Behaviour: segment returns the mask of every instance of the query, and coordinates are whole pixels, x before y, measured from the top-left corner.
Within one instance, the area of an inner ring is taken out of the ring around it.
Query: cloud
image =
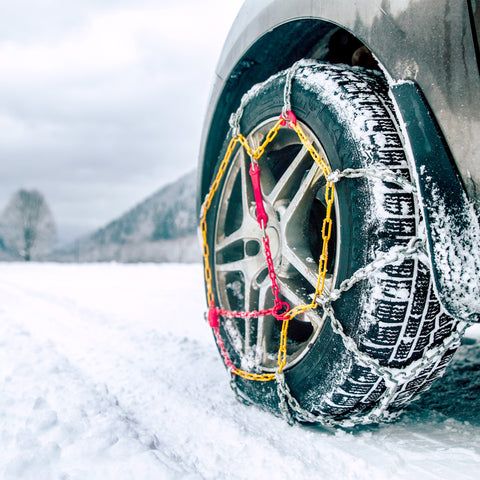
[[[241,1],[150,1],[64,2],[58,0],[8,2],[2,17],[7,27],[0,35],[0,210],[10,197],[19,187],[35,187],[44,193],[61,227],[68,224],[77,231],[102,225],[169,181],[173,180],[196,165],[201,125],[215,65],[224,39]]]

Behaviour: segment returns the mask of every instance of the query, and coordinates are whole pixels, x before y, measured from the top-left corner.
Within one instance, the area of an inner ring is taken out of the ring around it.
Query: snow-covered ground
[[[204,304],[201,265],[33,264],[0,264],[0,479],[258,479],[463,479],[478,478],[480,467],[480,328],[473,327],[447,374],[416,404],[412,405],[397,424],[333,432],[314,427],[288,426],[284,421],[258,409],[237,403],[228,387],[228,379],[203,316]]]

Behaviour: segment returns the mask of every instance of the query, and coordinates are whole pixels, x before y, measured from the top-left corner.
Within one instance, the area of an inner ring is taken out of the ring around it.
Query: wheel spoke
[[[258,318],[257,322],[257,350],[261,352],[264,355],[273,349],[271,343],[273,325],[276,320],[271,316],[263,316]],[[267,308],[269,298],[272,297],[271,292],[271,285],[268,275],[261,284],[259,294],[259,308]],[[265,361],[265,359],[261,359],[261,361]]]
[[[263,270],[264,266],[264,261],[263,256],[259,254],[259,255],[244,258],[239,260],[231,261],[227,261],[223,263],[217,262],[216,267],[217,271],[221,273],[238,272],[242,274],[244,278],[246,283],[251,284],[256,278],[259,273]]]
[[[285,171],[277,182],[269,189],[270,193],[265,198],[273,205],[279,200],[291,197],[294,193],[303,175],[306,168],[306,162],[310,162],[310,156],[307,150],[303,146],[302,148]]]
[[[318,258],[313,259],[305,229],[313,199],[315,198],[319,183],[323,181],[323,175],[318,167],[315,164],[306,174],[292,200],[282,216],[283,231],[284,233],[282,254],[285,260],[303,277],[313,286],[315,286],[318,278]]]
[[[299,305],[307,303],[307,295],[304,291],[302,296],[302,288],[299,288],[298,282],[293,278],[278,278],[278,284],[283,296],[285,297],[288,303],[292,306]]]
[[[282,254],[285,259],[304,277],[313,285],[316,280],[316,271],[315,264],[317,259],[311,258],[311,251],[309,247],[305,232],[305,225],[307,221],[309,209],[313,196],[313,185],[319,174],[319,169],[314,166],[309,171],[301,183],[300,187],[282,216],[283,243]]]
[[[311,254],[309,249],[304,247],[296,247],[292,248],[285,248],[283,252],[283,257],[288,263],[292,267],[313,286],[315,286],[318,278],[318,271],[317,264],[314,259],[310,256]]]
[[[285,212],[282,221],[288,226],[295,224],[302,225],[307,216],[309,208],[314,197],[315,184],[321,179],[321,173],[318,167],[314,164],[302,180],[298,189],[295,193],[288,207]]]
[[[222,239],[218,240],[214,247],[216,252],[228,251],[236,247],[239,243],[243,242],[244,238],[245,238],[242,227],[231,234],[222,238]]]

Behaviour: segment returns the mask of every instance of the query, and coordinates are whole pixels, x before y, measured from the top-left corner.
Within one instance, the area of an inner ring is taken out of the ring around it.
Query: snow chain
[[[348,279],[344,280],[338,288],[324,296],[324,289],[328,256],[328,247],[333,225],[331,214],[334,198],[334,184],[344,178],[373,178],[395,184],[412,193],[416,193],[416,187],[400,176],[385,168],[373,167],[366,169],[348,169],[333,172],[308,139],[292,111],[290,101],[292,80],[300,62],[296,62],[287,72],[284,94],[284,104],[279,119],[256,150],[251,149],[246,138],[241,134],[239,125],[248,96],[244,95],[238,109],[230,118],[232,136],[223,159],[201,209],[200,226],[203,244],[204,274],[207,292],[208,320],[227,369],[231,372],[231,386],[240,402],[247,404],[253,403],[236,385],[236,376],[252,381],[276,381],[280,411],[288,423],[292,425],[295,421],[321,424],[327,426],[352,427],[359,424],[366,424],[383,421],[391,421],[401,413],[387,413],[388,407],[395,396],[399,387],[413,379],[423,370],[430,366],[436,366],[441,360],[445,351],[458,345],[468,324],[462,321],[458,322],[455,330],[439,345],[425,352],[423,357],[402,368],[384,367],[374,358],[359,350],[354,340],[345,333],[341,321],[335,317],[332,303],[356,284],[387,265],[416,257],[421,252],[425,252],[425,238],[413,237],[407,246],[394,247],[366,266],[358,270]],[[327,208],[322,227],[323,246],[319,261],[316,289],[311,303],[291,307],[281,300],[266,230],[268,218],[264,208],[260,183],[260,168],[257,161],[264,153],[266,148],[275,138],[280,128],[287,125],[294,131],[322,172],[327,182],[325,196]],[[225,310],[216,306],[212,285],[212,272],[209,259],[210,253],[207,238],[207,214],[237,144],[242,146],[251,159],[250,175],[254,192],[259,227],[262,231],[263,246],[274,298],[274,306],[265,310],[241,312]],[[283,371],[287,358],[287,333],[290,320],[310,309],[316,309],[322,307],[325,316],[329,318],[333,331],[340,336],[346,349],[352,353],[361,365],[367,367],[385,382],[385,390],[377,405],[368,414],[356,414],[347,419],[337,420],[314,414],[302,408],[292,394],[286,382]],[[272,314],[282,325],[278,355],[278,367],[276,373],[260,374],[247,372],[236,367],[231,360],[220,333],[220,317],[231,318],[256,318]]]

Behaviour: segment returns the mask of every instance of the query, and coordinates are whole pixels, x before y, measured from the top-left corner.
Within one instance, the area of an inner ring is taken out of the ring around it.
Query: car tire
[[[287,362],[283,371],[290,398],[290,413],[300,421],[310,421],[311,417],[299,414],[302,410],[318,417],[335,420],[365,417],[378,406],[389,389],[389,397],[379,420],[391,418],[442,374],[457,346],[446,341],[457,331],[457,322],[444,311],[435,294],[427,256],[420,253],[375,269],[365,278],[360,278],[331,304],[336,318],[356,347],[348,348],[345,341],[332,327],[332,322],[319,307],[291,320],[288,332]],[[380,73],[359,68],[305,61],[298,66],[291,85],[290,98],[293,112],[312,143],[333,171],[367,172],[359,178],[348,176],[336,182],[326,286],[328,292],[337,291],[344,281],[393,250],[404,247],[422,234],[422,219],[417,198],[410,188],[369,175],[368,171],[387,169],[406,182],[412,181],[405,143],[385,79]],[[305,151],[294,131],[284,126],[259,160],[260,176],[269,223],[267,230],[272,246],[272,256],[282,299],[293,306],[311,301],[322,244],[322,219],[325,215],[324,191],[326,182],[311,156]],[[212,283],[216,306],[229,310],[248,311],[270,307],[273,301],[261,240],[262,234],[255,220],[255,205],[247,171],[250,160],[240,145],[234,152],[211,205],[207,220]],[[257,373],[275,372],[281,325],[273,316],[255,319],[222,318],[218,329],[229,357],[238,368]],[[287,73],[283,72],[254,87],[244,98],[239,130],[254,148],[260,144],[282,111]],[[235,376],[237,389],[241,396],[271,411],[285,413],[285,404],[275,382],[254,381]],[[397,371],[416,364],[414,375],[391,390],[384,376],[355,354],[355,348],[377,365]],[[226,152],[229,135],[219,156],[219,166]],[[292,398],[299,408],[292,412]]]

